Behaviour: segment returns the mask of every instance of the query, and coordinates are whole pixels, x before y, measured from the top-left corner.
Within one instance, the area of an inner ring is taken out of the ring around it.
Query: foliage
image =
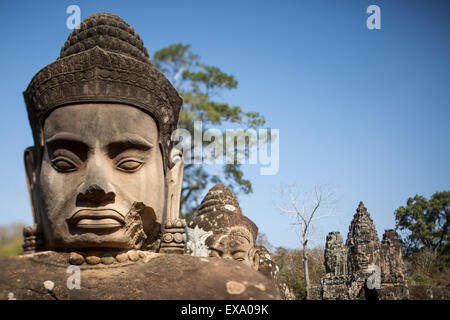
[[[22,233],[23,225],[21,224],[16,224],[8,226],[0,226],[0,256],[15,256],[23,253],[22,245],[23,241]]]
[[[428,248],[424,248],[421,250],[413,253],[406,257],[405,262],[405,272],[407,281],[411,284],[433,285],[438,286],[450,286],[450,270],[448,262],[445,258],[445,254],[442,254],[436,251],[431,250]]]
[[[184,100],[183,108],[180,114],[179,127],[188,130],[194,136],[194,129],[193,120],[202,120],[204,131],[208,129],[208,125],[218,126],[222,125],[237,124],[245,128],[257,128],[265,124],[265,120],[258,112],[245,112],[240,106],[232,106],[220,99],[220,93],[226,90],[231,90],[237,88],[238,82],[233,75],[224,72],[216,66],[212,66],[202,63],[199,56],[191,51],[190,45],[177,43],[159,50],[154,54],[153,61],[156,67],[164,73],[176,88]],[[233,192],[252,193],[252,185],[249,180],[245,179],[240,165],[236,164],[224,164],[221,174],[211,174],[202,165],[186,164],[184,172],[184,180],[182,188],[181,209],[186,219],[191,217],[200,203],[200,198],[208,185],[221,182],[227,185]]]
[[[405,255],[405,270],[406,278],[410,283],[432,285],[440,285],[445,286],[450,284],[450,251],[449,234],[450,212],[450,191],[443,191],[434,193],[428,201],[424,196],[417,195],[408,199],[406,205],[398,208],[395,212],[396,228],[401,230],[402,244]]]
[[[287,249],[279,246],[272,255],[273,260],[280,267],[280,276],[283,281],[285,281],[289,288],[292,289],[297,299],[306,299],[307,294],[303,262],[303,250],[299,249]],[[309,266],[309,274],[311,285],[316,286],[320,285],[320,279],[325,275],[324,258],[324,252],[322,247],[316,247],[307,251]]]
[[[402,242],[406,255],[416,252],[425,247],[433,251],[444,250],[449,243],[450,207],[450,191],[444,191],[434,193],[428,202],[425,197],[418,195],[408,199],[406,205],[398,208],[395,212],[396,228],[402,231]]]

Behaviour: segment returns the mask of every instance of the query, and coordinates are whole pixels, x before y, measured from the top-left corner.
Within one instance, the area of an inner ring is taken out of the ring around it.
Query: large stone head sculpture
[[[233,193],[223,184],[219,183],[212,188],[207,194],[203,200],[195,217],[189,224],[187,230],[188,239],[187,248],[190,254],[198,256],[209,256],[240,261],[258,270],[259,258],[258,250],[255,246],[258,229],[256,225],[249,219],[243,215],[238,202]]]
[[[165,221],[178,218],[179,200],[183,171],[181,155],[171,148],[170,134],[176,127],[182,100],[165,76],[154,67],[139,35],[120,17],[107,13],[97,13],[87,18],[69,36],[57,60],[44,68],[35,75],[24,94],[35,145],[27,149],[24,156],[29,189],[31,196],[36,232],[43,235],[45,248],[60,251],[97,248],[116,250],[151,248],[157,241]]]

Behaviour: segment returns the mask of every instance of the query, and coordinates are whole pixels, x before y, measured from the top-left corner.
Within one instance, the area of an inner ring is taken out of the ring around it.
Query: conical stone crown
[[[111,13],[102,12],[91,15],[80,24],[79,28],[74,30],[69,36],[63,47],[61,48],[60,59],[80,52],[85,51],[97,46],[105,50],[129,56],[146,63],[150,63],[149,54],[141,39],[131,26],[118,16]]]
[[[234,214],[242,215],[242,211],[236,198],[232,191],[222,183],[218,183],[212,188],[209,191],[201,203],[198,210],[198,216],[214,212],[223,211],[227,211]]]

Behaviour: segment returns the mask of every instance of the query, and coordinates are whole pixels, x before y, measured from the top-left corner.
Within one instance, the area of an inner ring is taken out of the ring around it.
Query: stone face
[[[81,278],[80,289],[72,290],[67,288],[69,254],[48,251],[16,257],[0,258],[0,301],[12,296],[18,300],[29,299],[140,299],[189,299],[202,300],[217,299],[221,300],[232,299],[280,299],[278,292],[270,280],[259,272],[237,261],[212,258],[201,258],[184,255],[161,254],[153,253],[147,260],[121,265],[80,265],[80,272]],[[51,293],[44,285],[44,281],[49,281],[53,284]]]
[[[327,237],[325,251],[325,261],[326,275],[321,279],[322,299],[332,300],[363,299],[407,299],[409,295],[408,289],[405,283],[403,273],[403,263],[399,238],[395,230],[386,230],[380,243],[375,226],[365,206],[361,201],[349,227],[347,239],[345,245],[339,232],[330,232]]]
[[[323,292],[323,299],[335,299],[340,300],[349,299],[347,287],[348,277],[348,248],[344,245],[342,237],[339,232],[331,232],[327,235],[324,256],[325,254],[325,262],[326,275],[321,280],[321,284]]]
[[[339,232],[330,232],[326,238],[325,255],[325,263],[326,273],[330,273],[336,276],[347,276],[347,249],[344,245],[342,237]]]
[[[187,245],[188,253],[192,255],[214,256],[219,258],[239,260],[257,269],[259,260],[258,251],[255,246],[258,228],[251,220],[244,216],[236,198],[229,188],[228,188],[220,182],[208,191],[200,206],[197,214],[187,227],[188,240]]]

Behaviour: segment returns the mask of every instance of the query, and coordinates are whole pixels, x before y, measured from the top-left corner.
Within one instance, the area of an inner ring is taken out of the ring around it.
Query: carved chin
[[[83,210],[78,212],[67,221],[69,229],[69,233],[67,237],[61,241],[61,247],[72,249],[103,248],[118,249],[140,249],[156,240],[160,229],[160,224],[157,220],[154,210],[140,202],[135,202],[128,213],[123,217],[117,211],[111,210]]]

